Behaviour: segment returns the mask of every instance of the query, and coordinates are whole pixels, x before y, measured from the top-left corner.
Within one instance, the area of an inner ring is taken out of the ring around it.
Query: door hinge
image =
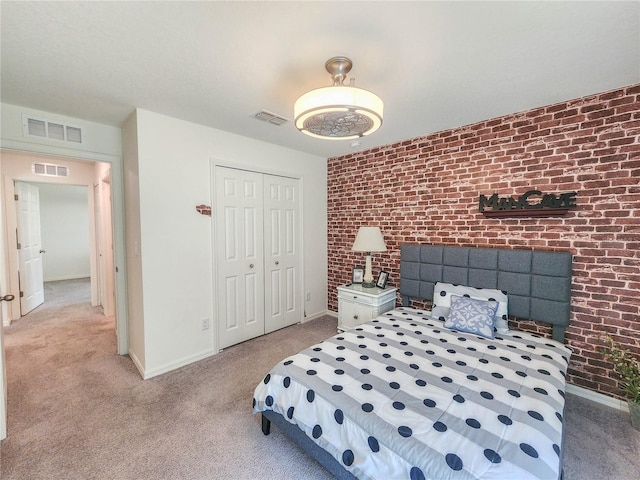
[[[17,243],[17,249],[20,250],[21,248],[21,244],[19,243]]]
[[[24,297],[24,293],[25,292],[21,291],[19,293],[20,298]]]
[[[19,196],[18,194],[14,194],[14,200],[17,201],[19,200]]]

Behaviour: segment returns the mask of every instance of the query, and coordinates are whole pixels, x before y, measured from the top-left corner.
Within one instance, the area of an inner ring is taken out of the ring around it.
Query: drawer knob
[[[358,319],[358,315],[354,315],[353,318],[357,320]]]
[[[354,295],[353,298],[356,299],[359,297]]]

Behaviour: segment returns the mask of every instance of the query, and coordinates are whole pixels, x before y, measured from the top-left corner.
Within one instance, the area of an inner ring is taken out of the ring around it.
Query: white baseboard
[[[219,352],[212,349],[200,353],[196,355],[185,357],[175,362],[170,363],[151,369],[145,370],[141,372],[144,380],[146,380],[190,364],[209,357]]]
[[[324,311],[306,316],[301,323],[305,323],[307,322],[326,315],[331,316],[337,318],[337,314],[338,313],[327,310],[325,311]]]
[[[629,412],[627,401],[625,401],[586,389],[572,384],[567,384],[566,392],[595,402],[607,406],[623,411]]]
[[[55,277],[46,278],[42,281],[45,282],[50,282],[59,281],[70,280],[81,279],[90,278],[90,274],[80,274],[78,275],[74,275]]]
[[[323,316],[328,312],[324,311],[323,312],[319,312],[314,314],[308,315],[304,317],[301,323],[305,323],[307,322]]]
[[[141,363],[135,353],[131,351],[131,349],[130,348],[128,354],[131,359],[142,377],[144,380],[144,369]]]

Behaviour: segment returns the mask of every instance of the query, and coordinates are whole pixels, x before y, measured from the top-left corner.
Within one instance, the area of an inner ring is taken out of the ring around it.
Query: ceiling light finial
[[[325,68],[332,75],[333,86],[313,90],[301,96],[294,105],[294,119],[296,127],[303,133],[317,138],[343,140],[358,138],[373,133],[381,126],[383,119],[383,102],[378,96],[366,90],[355,87],[353,78],[348,86],[344,84],[346,77],[353,65],[350,58],[340,56],[331,58],[325,64]]]

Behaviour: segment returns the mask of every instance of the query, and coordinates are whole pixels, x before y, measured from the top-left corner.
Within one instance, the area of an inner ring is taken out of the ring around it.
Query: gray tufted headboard
[[[484,288],[496,288],[507,292],[509,301],[509,315],[522,319],[538,320],[553,325],[553,338],[563,342],[565,327],[569,325],[570,313],[572,257],[571,252],[553,252],[488,248],[463,247],[414,244],[403,244],[401,248],[401,266],[400,293],[403,298],[403,305],[408,305],[410,298],[433,300],[434,283],[441,282]]]

